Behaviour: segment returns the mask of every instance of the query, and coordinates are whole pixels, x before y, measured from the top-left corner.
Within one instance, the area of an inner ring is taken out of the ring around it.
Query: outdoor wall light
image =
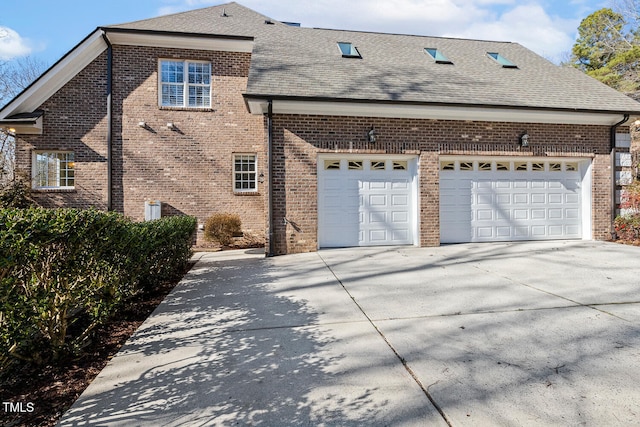
[[[142,128],[146,128],[146,122],[144,121],[139,121],[138,124],[138,126]]]
[[[377,134],[373,126],[372,126],[370,130],[367,133],[367,139],[369,143],[375,143],[377,140]]]
[[[16,131],[16,129],[11,127],[12,128],[8,128],[8,132],[12,135],[15,135]]]
[[[525,131],[520,137],[520,145],[523,147],[528,147],[529,145],[529,136],[527,132]]]
[[[168,122],[166,125],[167,128],[171,130],[173,130],[175,126],[174,125],[172,122]]]
[[[260,173],[259,178],[258,176],[258,180],[260,183],[264,183],[265,179],[265,177],[264,173]]]

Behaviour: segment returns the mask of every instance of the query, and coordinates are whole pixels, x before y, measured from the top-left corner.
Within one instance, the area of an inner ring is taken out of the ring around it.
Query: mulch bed
[[[153,293],[142,295],[131,301],[117,317],[98,329],[92,342],[85,350],[84,354],[78,358],[59,361],[55,366],[50,365],[42,367],[24,366],[10,374],[9,378],[0,378],[0,395],[2,403],[0,407],[0,424],[5,427],[30,426],[40,426],[44,427],[55,426],[64,413],[74,402],[105,366],[127,340],[162,301],[179,281],[158,286]],[[12,409],[5,402],[14,404]],[[21,408],[15,405],[21,403]]]

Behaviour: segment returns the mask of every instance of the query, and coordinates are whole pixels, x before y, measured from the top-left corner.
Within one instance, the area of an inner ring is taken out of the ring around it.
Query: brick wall
[[[595,239],[606,239],[610,237],[611,178],[609,148],[609,127],[603,126],[526,124],[356,117],[334,117],[299,115],[275,115],[274,120],[274,226],[275,250],[277,254],[310,251],[317,249],[317,179],[316,158],[319,153],[336,153],[420,154],[420,244],[424,246],[439,245],[439,155],[498,155],[531,157],[564,156],[590,158],[593,162],[593,235]],[[379,137],[375,144],[369,144],[364,137],[373,125]],[[518,138],[526,130],[530,136],[531,146],[523,148],[518,143]]]
[[[164,49],[147,47],[113,46],[113,208],[137,220],[144,219],[144,201],[149,200],[163,201],[163,215],[186,214],[197,216],[201,223],[214,212],[228,212],[240,214],[244,228],[263,235],[265,228],[264,216],[265,196],[263,184],[259,184],[258,193],[238,195],[233,192],[233,153],[256,153],[258,161],[258,173],[266,173],[264,118],[247,113],[242,94],[246,89],[250,58],[249,53]],[[69,192],[36,193],[37,200],[45,206],[98,207],[106,210],[107,165],[106,160],[106,53],[101,55],[42,106],[45,111],[43,135],[22,137],[18,154],[18,164],[30,172],[32,149],[74,150],[76,158],[76,190]],[[203,60],[212,62],[212,106],[206,110],[159,108],[158,103],[158,58]],[[166,123],[174,123],[174,129],[169,129]],[[143,129],[138,122],[146,122]]]
[[[107,131],[106,108],[106,54],[102,54],[81,72],[68,84],[56,93],[39,108],[45,111],[43,119],[44,131],[42,135],[23,135],[18,138],[17,143],[16,161],[17,167],[31,175],[33,150],[73,151],[75,156],[76,191],[49,191],[35,192],[34,197],[39,204],[48,207],[71,207],[86,208],[92,206],[102,209],[107,208],[107,152],[106,135]]]

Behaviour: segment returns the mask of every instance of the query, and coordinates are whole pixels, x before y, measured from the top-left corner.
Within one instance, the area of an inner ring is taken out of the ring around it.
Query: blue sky
[[[304,26],[481,39],[518,42],[547,58],[557,62],[570,50],[580,21],[591,13],[603,7],[612,7],[611,0],[351,0],[239,0],[240,3],[274,19],[299,22]],[[98,26],[121,23],[224,3],[219,0],[116,0],[98,1],[76,0],[4,0],[0,19],[0,59],[11,60],[28,54],[51,65]]]

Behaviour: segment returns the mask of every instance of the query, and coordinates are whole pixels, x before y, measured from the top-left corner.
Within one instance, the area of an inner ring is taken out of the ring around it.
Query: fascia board
[[[470,106],[456,106],[374,103],[346,102],[297,101],[293,100],[273,100],[273,114],[305,114],[316,115],[377,117],[386,118],[409,118],[439,120],[449,120],[526,123],[561,124],[602,125],[613,125],[622,119],[623,114],[615,112],[581,112],[535,109],[518,109]],[[247,98],[246,103],[249,110],[252,114],[266,114],[267,103],[265,99]]]
[[[253,41],[245,38],[237,38],[237,39],[213,35],[209,36],[192,36],[185,34],[165,34],[138,32],[110,31],[107,27],[106,31],[110,42],[115,45],[127,45],[151,47],[177,48],[181,49],[219,51],[242,52],[250,53],[253,49]]]
[[[103,32],[98,28],[49,69],[0,111],[0,120],[16,114],[33,111],[40,107],[50,97],[67,83],[104,51],[108,47],[102,37]]]

